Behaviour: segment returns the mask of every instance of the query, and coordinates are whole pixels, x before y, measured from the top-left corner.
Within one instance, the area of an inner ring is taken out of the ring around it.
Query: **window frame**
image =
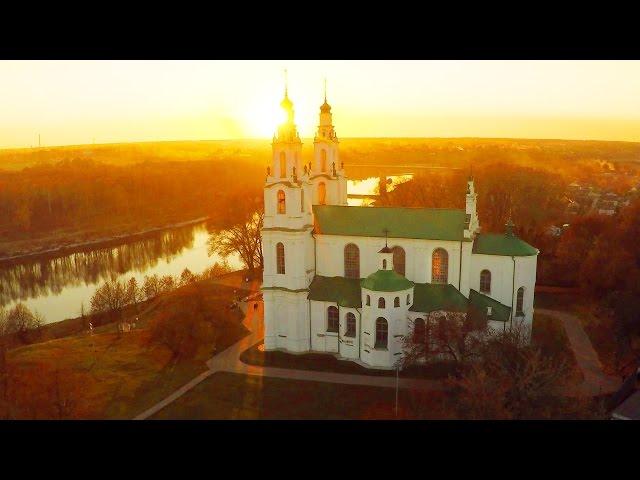
[[[282,274],[282,275],[286,274],[286,265],[285,246],[281,241],[276,244],[276,274]]]
[[[397,273],[401,275],[406,276],[406,252],[404,248],[400,246],[396,245],[397,246],[392,247],[393,253],[393,270]],[[398,257],[402,257],[402,271],[397,267],[399,267],[398,263],[400,258]],[[402,252],[401,254],[398,252]]]
[[[374,348],[377,350],[388,350],[389,328],[387,319],[383,317],[377,317],[375,324],[375,339]],[[384,346],[381,338],[382,334],[384,335]]]
[[[277,214],[286,214],[286,194],[284,190],[280,189],[277,193]]]
[[[354,243],[349,243],[344,246],[343,252],[344,278],[360,278],[360,250],[358,246]]]
[[[525,290],[524,286],[522,286],[518,288],[516,295],[516,304],[515,315],[518,316],[525,316],[524,307],[524,298]]]
[[[480,293],[487,294],[491,295],[491,286],[492,276],[491,271],[487,269],[483,269],[480,273],[480,284],[479,289]],[[486,278],[488,274],[488,289],[483,288],[483,285],[487,283],[487,279]]]
[[[339,309],[335,306],[332,305],[327,308],[327,314],[326,333],[339,333]],[[335,322],[335,330],[331,327],[333,327],[332,323]],[[336,314],[332,314],[333,311]]]
[[[447,250],[441,247],[435,248],[432,253],[431,266],[431,283],[438,284],[448,284],[449,255]],[[438,267],[438,271],[436,271],[436,264]],[[436,258],[439,258],[438,262],[436,262]]]
[[[356,337],[357,327],[357,318],[353,312],[348,312],[345,316],[345,337],[354,338]],[[350,329],[350,323],[354,324],[352,329]]]

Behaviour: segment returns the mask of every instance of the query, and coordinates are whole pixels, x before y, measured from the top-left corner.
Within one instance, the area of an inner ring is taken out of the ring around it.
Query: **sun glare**
[[[252,105],[244,116],[248,132],[251,136],[271,138],[277,129],[277,126],[285,120],[284,113],[280,107],[272,100]]]

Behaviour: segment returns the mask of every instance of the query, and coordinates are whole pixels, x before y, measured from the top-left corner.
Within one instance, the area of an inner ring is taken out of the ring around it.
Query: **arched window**
[[[395,297],[394,302],[394,307],[396,308],[400,307],[400,301],[399,297]]]
[[[301,188],[300,193],[301,191],[300,199],[301,197],[301,208],[300,206],[301,212],[303,212],[305,211],[304,206],[304,188]]]
[[[517,291],[516,304],[516,315],[520,316],[524,315],[523,307],[524,297],[524,287],[520,287]]]
[[[407,294],[406,300],[406,304],[409,305],[410,305],[411,301],[410,300],[410,294]]]
[[[380,297],[378,301],[378,308],[382,308],[381,309],[385,308],[385,299],[382,297]]]
[[[359,249],[357,245],[350,243],[345,246],[344,251],[344,276],[347,278],[360,278],[360,266]]]
[[[393,268],[395,272],[400,274],[404,276],[405,274],[405,251],[402,247],[396,246],[392,248],[393,252]]]
[[[387,268],[387,260],[385,259],[383,259],[383,269],[386,270]]]
[[[287,175],[286,168],[286,156],[285,152],[281,152],[279,157],[280,173],[280,177],[282,178],[286,178],[286,173]]]
[[[321,172],[326,172],[327,170],[327,151],[324,149],[322,149],[320,153],[321,167]]]
[[[376,321],[376,329],[375,344],[375,348],[381,348],[379,349],[387,348],[388,344],[388,324],[386,319],[379,317]]]
[[[327,332],[338,333],[339,327],[339,313],[337,307],[333,306],[329,306],[327,310]]]
[[[276,256],[277,274],[285,274],[285,252],[283,243],[277,243],[276,248]]]
[[[318,202],[321,206],[322,205],[326,204],[326,186],[324,182],[320,182],[318,185]]]
[[[480,276],[480,292],[483,293],[488,293],[488,295],[491,291],[491,273],[490,271],[485,269],[481,271]]]
[[[286,200],[285,193],[283,190],[279,190],[277,194],[277,210],[278,214],[285,214],[286,212]]]
[[[432,283],[441,283],[445,284],[448,283],[448,255],[447,251],[441,248],[439,248],[433,251],[432,258]]]
[[[424,343],[426,335],[425,321],[421,318],[417,318],[414,322],[413,337],[413,343],[419,344]]]
[[[370,306],[370,295],[367,295],[366,298],[366,305],[369,306]]]
[[[348,312],[346,316],[346,329],[345,336],[348,337],[355,337],[356,335],[356,319],[355,315],[351,312]]]

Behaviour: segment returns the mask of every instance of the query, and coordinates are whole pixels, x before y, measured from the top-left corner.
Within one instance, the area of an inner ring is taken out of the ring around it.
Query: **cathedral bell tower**
[[[309,178],[313,185],[312,201],[314,205],[347,205],[347,180],[342,163],[339,157],[338,138],[332,122],[331,106],[327,103],[326,88],[326,81],[325,79],[324,102],[320,108],[319,123],[316,135],[314,139],[314,159],[310,166],[310,173]]]
[[[302,166],[301,153],[302,143],[295,124],[293,103],[288,96],[288,87],[285,81],[284,97],[280,104],[284,114],[284,121],[278,127],[272,142],[272,158],[267,170],[264,188],[264,221],[261,233],[264,263],[262,290],[265,308],[265,350],[282,348],[290,351],[308,351],[310,347],[307,293],[315,272],[315,262],[312,232],[313,227],[311,201],[312,185],[309,180],[308,166]]]

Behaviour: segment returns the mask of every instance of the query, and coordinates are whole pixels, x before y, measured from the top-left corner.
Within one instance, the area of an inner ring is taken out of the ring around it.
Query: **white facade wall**
[[[460,250],[462,243],[462,259],[470,258],[470,242],[407,239],[388,238],[389,247],[401,246],[405,251],[405,275],[407,279],[417,283],[431,283],[431,267],[433,251],[438,248],[444,248],[449,255],[448,268],[448,282],[458,289]],[[358,246],[360,251],[360,277],[364,278],[378,270],[378,251],[385,245],[385,239],[380,237],[342,236],[315,234],[317,257],[323,259],[317,266],[317,274],[330,277],[337,276],[344,276],[344,249],[347,244],[352,243]],[[463,271],[467,268],[463,264]]]

